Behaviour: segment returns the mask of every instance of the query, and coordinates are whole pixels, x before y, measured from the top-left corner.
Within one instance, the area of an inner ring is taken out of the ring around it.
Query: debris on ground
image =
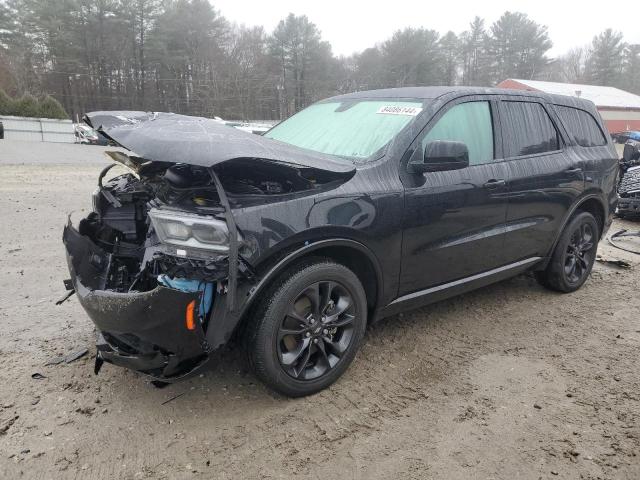
[[[164,405],[184,395],[187,392],[183,392],[181,393],[176,395],[162,402],[161,405]]]
[[[631,263],[624,260],[611,258],[601,255],[597,255],[596,260],[597,261],[604,264],[625,269],[629,269],[632,267]]]
[[[88,348],[84,348],[72,353],[71,353],[65,357],[64,361],[68,364],[79,359],[88,353]]]
[[[81,358],[88,353],[88,348],[84,348],[79,350],[66,355],[67,356],[59,356],[49,360],[45,364],[45,366],[49,366],[56,365],[63,363],[69,364],[70,363]]]
[[[75,294],[75,290],[71,290],[67,292],[60,298],[60,299],[55,302],[56,307],[57,306],[61,305],[65,302],[74,294]]]

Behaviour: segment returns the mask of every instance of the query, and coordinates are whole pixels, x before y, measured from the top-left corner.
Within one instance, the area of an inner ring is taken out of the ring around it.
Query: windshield
[[[346,100],[341,102],[323,102],[312,105],[279,124],[264,134],[264,136],[297,146],[322,153],[346,157],[361,158],[368,158],[390,142],[398,133],[403,128],[422,111],[422,101],[416,100],[399,101],[377,100]]]

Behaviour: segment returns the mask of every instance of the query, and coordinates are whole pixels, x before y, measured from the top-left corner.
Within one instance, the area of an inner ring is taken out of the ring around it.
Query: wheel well
[[[586,212],[590,213],[595,217],[599,227],[600,231],[600,235],[602,235],[604,228],[605,216],[604,209],[600,201],[594,198],[590,198],[582,203],[577,207],[576,212]]]
[[[370,314],[377,305],[379,289],[377,272],[370,258],[364,253],[358,249],[345,246],[327,246],[312,251],[299,258],[318,257],[323,257],[331,259],[345,266],[354,272],[362,284],[367,298],[367,303]]]

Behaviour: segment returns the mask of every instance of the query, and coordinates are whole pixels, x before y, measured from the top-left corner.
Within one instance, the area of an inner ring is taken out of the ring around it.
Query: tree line
[[[0,89],[0,115],[6,115],[26,117],[31,117],[55,119],[68,119],[68,115],[61,104],[56,99],[49,95],[38,98],[28,93],[24,94],[19,98],[12,98],[7,95],[4,90]]]
[[[362,89],[426,85],[468,85],[491,86],[506,78],[536,79],[617,86],[640,94],[640,45],[627,44],[620,33],[608,29],[594,37],[590,45],[578,47],[555,59],[548,56],[552,45],[547,29],[522,13],[507,11],[490,26],[480,17],[474,18],[466,31],[441,33],[427,28],[404,28],[385,40],[352,56],[335,56],[316,25],[305,16],[288,15],[271,32],[230,22],[206,0],[0,0],[0,87],[14,96],[52,94],[71,115],[102,109],[152,110],[241,119],[282,119],[323,97]]]

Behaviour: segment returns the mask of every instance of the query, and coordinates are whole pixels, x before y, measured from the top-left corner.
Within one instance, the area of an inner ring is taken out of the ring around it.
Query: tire
[[[588,278],[595,261],[600,232],[597,222],[593,215],[587,212],[578,212],[570,221],[563,231],[554,250],[549,264],[544,271],[534,272],[539,283],[549,289],[565,293],[569,293],[578,290]]]
[[[367,321],[367,309],[366,294],[357,276],[345,266],[326,259],[317,258],[294,265],[282,274],[265,293],[250,319],[245,332],[245,348],[250,366],[260,380],[273,390],[290,397],[300,397],[315,393],[334,383],[351,364],[364,337]]]

